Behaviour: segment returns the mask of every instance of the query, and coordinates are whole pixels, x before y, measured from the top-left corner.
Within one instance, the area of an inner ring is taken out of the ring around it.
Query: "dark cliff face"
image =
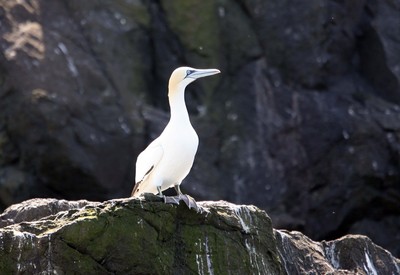
[[[158,135],[168,120],[168,111],[166,89],[169,75],[176,66],[187,65],[202,68],[215,67],[223,71],[220,76],[188,86],[186,97],[193,123],[200,137],[200,148],[191,173],[182,186],[183,190],[199,200],[223,199],[238,203],[254,204],[269,211],[275,226],[303,231],[314,239],[333,239],[348,233],[363,233],[398,256],[400,236],[400,141],[400,32],[400,7],[396,1],[308,1],[296,4],[289,1],[145,1],[31,1],[22,3],[11,0],[1,4],[0,46],[2,50],[0,57],[0,202],[2,209],[15,202],[34,196],[100,200],[128,196],[133,183],[136,156],[150,140]]]
[[[269,216],[263,211],[254,206],[236,205],[222,201],[214,202],[198,202],[202,212],[191,211],[184,205],[171,205],[160,202],[158,197],[152,196],[145,201],[136,199],[120,199],[103,202],[71,201],[48,199],[33,199],[10,207],[0,217],[0,271],[5,274],[76,274],[273,274],[398,274],[400,270],[400,262],[387,251],[376,245],[364,236],[350,235],[334,241],[319,243],[311,240],[299,232],[291,232],[273,229]]]

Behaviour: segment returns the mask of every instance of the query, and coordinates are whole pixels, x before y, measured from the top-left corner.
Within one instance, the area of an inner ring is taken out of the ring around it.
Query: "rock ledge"
[[[136,199],[119,199],[102,202],[70,201],[51,199],[32,199],[8,208],[0,217],[0,268],[1,274],[76,274],[229,274],[396,274],[400,274],[400,262],[387,251],[373,243],[366,236],[350,235],[334,241],[317,243],[300,233],[273,229],[271,220],[265,212],[253,206],[236,205],[223,201],[198,203],[204,211],[200,213],[190,210],[184,205],[170,205],[159,202],[148,202]]]

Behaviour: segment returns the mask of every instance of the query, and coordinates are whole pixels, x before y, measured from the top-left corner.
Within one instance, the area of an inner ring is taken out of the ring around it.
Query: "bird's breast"
[[[192,127],[180,128],[175,129],[171,127],[164,132],[162,140],[164,152],[161,165],[160,166],[160,173],[166,182],[173,182],[175,183],[181,181],[189,172],[193,164],[199,141],[197,134]]]
[[[163,146],[166,152],[177,153],[179,152],[182,155],[191,154],[195,154],[197,150],[199,140],[197,134],[193,128],[185,127],[187,128],[182,128],[172,129],[166,133],[165,138],[165,146]]]

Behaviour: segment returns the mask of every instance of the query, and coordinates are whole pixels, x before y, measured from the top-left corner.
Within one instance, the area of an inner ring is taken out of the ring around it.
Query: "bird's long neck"
[[[168,93],[171,115],[170,122],[174,122],[182,124],[186,123],[190,123],[189,115],[187,109],[185,102],[185,87],[178,85],[179,86],[175,86],[169,87],[169,95]]]

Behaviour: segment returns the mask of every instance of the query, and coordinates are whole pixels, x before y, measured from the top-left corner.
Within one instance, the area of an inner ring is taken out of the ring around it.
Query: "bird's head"
[[[176,69],[175,69],[171,75],[169,82],[169,90],[180,87],[184,88],[189,84],[195,80],[202,77],[209,76],[220,73],[221,72],[217,69],[197,69],[189,67],[180,67]]]

